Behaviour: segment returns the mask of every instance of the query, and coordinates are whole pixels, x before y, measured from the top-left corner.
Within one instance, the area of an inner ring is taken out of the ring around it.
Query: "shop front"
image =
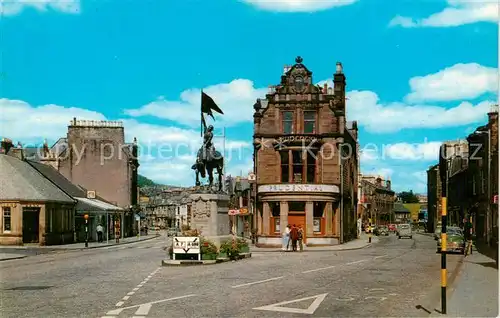
[[[267,247],[276,247],[281,246],[281,237],[287,225],[302,227],[304,231],[304,243],[308,246],[334,245],[339,244],[340,222],[339,188],[335,185],[313,184],[277,184],[275,185],[262,185],[258,187],[258,246]]]

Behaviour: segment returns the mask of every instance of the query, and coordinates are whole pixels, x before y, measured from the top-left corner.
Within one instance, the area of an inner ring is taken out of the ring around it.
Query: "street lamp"
[[[84,215],[85,223],[85,230],[86,234],[85,239],[85,246],[87,249],[88,245],[89,238],[88,227],[88,223],[89,215],[87,214]]]

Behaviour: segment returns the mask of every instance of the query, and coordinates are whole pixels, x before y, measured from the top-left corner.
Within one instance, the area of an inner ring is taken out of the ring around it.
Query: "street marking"
[[[387,255],[383,255],[374,257],[374,259],[377,259],[389,256],[386,254]]]
[[[130,298],[130,296],[134,295],[149,279],[150,278],[158,272],[161,268],[159,267],[150,274],[149,274],[148,278],[144,279],[139,285],[132,289],[132,291],[127,293],[122,299],[122,301],[120,301],[114,306],[119,307],[123,306],[124,302]]]
[[[336,267],[335,264],[334,266],[330,266],[321,268],[315,269],[304,271],[301,273],[309,273],[323,270],[328,269],[330,269]]]
[[[125,296],[121,299],[124,301],[128,300],[130,297],[131,296]]]
[[[303,298],[290,301],[286,301],[274,304],[261,307],[253,308],[255,310],[260,310],[280,312],[295,313],[304,314],[308,314],[312,315],[317,309],[324,300],[328,293],[327,293],[317,295]],[[295,308],[287,307],[280,307],[280,306],[288,304],[300,302],[306,300],[310,299],[314,299],[311,305],[306,309]]]
[[[145,316],[148,315],[149,312],[152,307],[152,304],[149,303],[141,305],[137,310],[136,309],[135,315]]]
[[[365,297],[365,300],[372,299],[377,299],[381,301],[383,301],[387,299],[386,297],[378,296],[369,296]]]
[[[336,298],[337,301],[352,301],[356,299],[353,297],[346,297],[344,298]]]
[[[395,293],[391,293],[388,295],[392,296],[396,296],[399,294]]]
[[[253,285],[261,283],[263,283],[271,281],[278,280],[284,278],[284,276],[279,276],[281,277],[277,277],[264,280],[253,282],[243,284],[232,286],[232,288],[238,288]]]
[[[384,291],[384,288],[371,288],[369,291],[369,292],[380,291]]]
[[[360,263],[365,262],[368,260],[366,259],[362,260],[356,261],[353,262],[347,263],[344,265],[351,265]]]
[[[115,306],[118,307],[122,306],[124,303],[123,301],[119,301],[118,304],[117,302]]]
[[[176,300],[191,297],[196,296],[195,294],[192,294],[188,295],[177,297],[160,300],[147,303],[143,304],[136,305],[127,307],[120,308],[108,311],[106,314],[108,316],[116,316],[120,314],[123,310],[139,307],[147,304],[151,304],[151,305],[164,302]]]
[[[131,296],[135,294],[135,292],[131,292],[127,293],[127,296]]]
[[[140,287],[137,287],[132,290],[135,291],[139,290]]]

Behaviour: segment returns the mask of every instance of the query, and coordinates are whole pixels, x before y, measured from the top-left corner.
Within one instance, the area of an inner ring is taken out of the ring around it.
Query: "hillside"
[[[158,185],[155,182],[148,178],[139,174],[138,177],[138,185],[140,188],[145,187],[149,187]]]

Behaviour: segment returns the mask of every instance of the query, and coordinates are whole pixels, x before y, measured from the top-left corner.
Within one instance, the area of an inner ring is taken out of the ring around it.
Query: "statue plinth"
[[[190,195],[191,203],[191,228],[201,230],[202,236],[209,238],[209,237],[226,236],[230,234],[230,228],[228,210],[229,196],[225,194],[209,193],[195,193]]]

